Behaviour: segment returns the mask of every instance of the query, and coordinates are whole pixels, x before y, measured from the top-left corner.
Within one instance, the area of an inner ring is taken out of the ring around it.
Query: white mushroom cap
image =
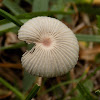
[[[35,43],[35,47],[34,47],[29,51],[25,52],[21,60],[22,62],[22,64],[26,71],[27,71],[33,75],[37,76],[46,77],[53,77],[60,76],[67,73],[69,71],[76,65],[78,59],[79,47],[78,42],[75,36],[71,30],[64,24],[58,20],[54,18],[46,17],[35,17],[37,18],[32,18],[32,19],[28,21],[22,26],[21,27],[19,31],[18,36],[19,39],[27,42],[28,43]]]

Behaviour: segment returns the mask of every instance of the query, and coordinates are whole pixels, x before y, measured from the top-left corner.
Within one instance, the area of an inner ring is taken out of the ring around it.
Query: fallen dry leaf
[[[0,89],[0,100],[4,100],[2,99],[8,100],[6,98],[12,95],[12,91],[9,91],[4,89]]]
[[[11,32],[8,32],[6,35],[5,46],[7,46],[11,44],[17,43],[18,42],[17,35]]]
[[[0,63],[0,67],[10,68],[21,69],[22,67],[22,65],[21,64],[17,64],[7,63]]]
[[[87,61],[91,61],[95,60],[95,56],[99,53],[100,53],[100,47],[95,47],[97,48],[87,49],[89,48],[82,50],[80,50],[80,59],[86,60]]]

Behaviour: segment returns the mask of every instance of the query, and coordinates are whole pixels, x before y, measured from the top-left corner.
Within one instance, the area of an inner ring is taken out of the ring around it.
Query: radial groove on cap
[[[31,19],[24,24],[19,30],[18,37],[20,40],[25,41],[28,43],[35,43],[35,47],[34,47],[30,50],[23,54],[21,61],[22,61],[22,64],[25,69],[26,70],[33,75],[45,77],[54,77],[59,76],[65,74],[69,71],[76,65],[78,58],[79,49],[78,42],[73,32],[64,24],[58,20],[54,18],[46,17],[37,17],[32,19]]]

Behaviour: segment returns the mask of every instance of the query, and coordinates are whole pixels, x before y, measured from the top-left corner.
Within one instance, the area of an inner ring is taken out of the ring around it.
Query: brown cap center
[[[51,39],[49,38],[45,38],[45,40],[44,38],[42,42],[44,46],[50,46],[51,44]]]

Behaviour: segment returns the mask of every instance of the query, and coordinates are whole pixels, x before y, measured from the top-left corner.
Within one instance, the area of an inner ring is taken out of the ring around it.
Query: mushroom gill
[[[23,55],[21,60],[22,62],[22,64],[26,71],[27,71],[33,75],[37,76],[46,77],[53,77],[60,76],[67,73],[69,71],[76,65],[78,58],[79,49],[78,42],[73,32],[64,24],[58,20],[54,18],[46,17],[35,17],[37,18],[33,18],[28,21],[19,29],[18,38],[23,41],[25,41],[28,43],[35,43],[35,47],[34,47],[29,51],[28,51]]]

